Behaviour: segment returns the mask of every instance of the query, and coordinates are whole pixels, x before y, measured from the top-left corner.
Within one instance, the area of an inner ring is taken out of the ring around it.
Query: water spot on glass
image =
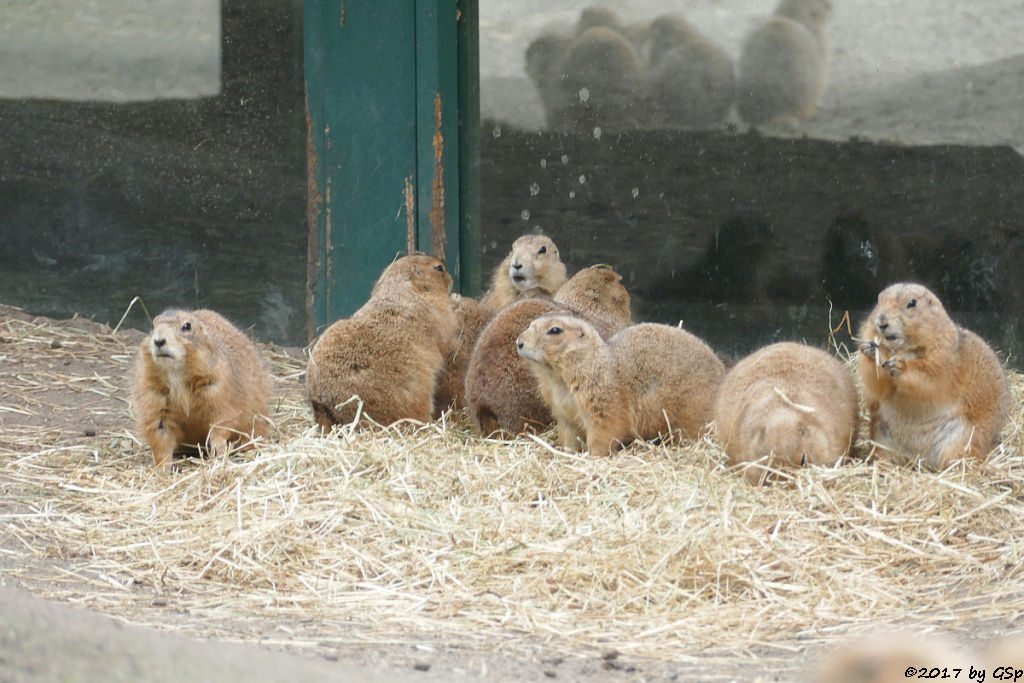
[[[639,196],[639,191],[638,187],[633,187],[631,191],[631,196],[635,199]]]
[[[593,137],[596,139],[600,139],[602,134],[602,131],[600,127],[595,127],[593,130]]]
[[[566,154],[562,154],[561,157],[561,162],[566,165],[569,161],[569,156]]]
[[[492,131],[492,136],[495,138],[499,138],[501,135],[501,127],[499,126],[495,126]]]
[[[524,209],[521,213],[521,219],[524,221],[528,221],[530,216],[530,213],[528,209]]]
[[[579,90],[578,96],[581,103],[586,103],[589,99],[590,93],[588,88],[584,87]]]
[[[538,183],[535,182],[530,185],[530,196],[536,196],[540,191],[540,187]]]
[[[490,248],[492,249],[496,249],[498,246],[498,245],[497,241],[492,241],[490,244]]]
[[[586,183],[586,178],[585,174],[581,174],[578,179],[578,183],[582,185]]]
[[[575,191],[569,191],[568,195],[570,199],[571,199],[575,198],[576,194]]]
[[[547,166],[547,161],[546,159],[542,159],[541,158],[540,163],[541,168],[546,168]]]

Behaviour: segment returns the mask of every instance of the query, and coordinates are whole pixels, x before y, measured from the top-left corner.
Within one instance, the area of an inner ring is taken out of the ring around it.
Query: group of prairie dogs
[[[634,440],[662,437],[697,438],[710,423],[727,457],[753,482],[764,482],[802,464],[832,465],[849,452],[859,426],[858,390],[852,374],[829,352],[787,341],[762,348],[729,367],[701,339],[678,327],[652,323],[632,324],[629,296],[619,275],[605,265],[586,268],[569,278],[554,241],[539,234],[517,238],[480,302],[451,292],[453,282],[442,261],[421,253],[398,258],[381,274],[367,301],[356,313],[329,326],[311,348],[306,385],[313,416],[322,429],[370,420],[386,426],[406,419],[425,423],[449,408],[466,408],[475,430],[483,435],[541,431],[555,422],[561,447],[603,455]],[[939,470],[960,457],[984,457],[996,443],[1009,411],[1009,385],[997,356],[980,337],[952,322],[937,297],[922,285],[902,283],[886,287],[861,329],[858,362],[859,385],[869,409],[871,439],[880,447]],[[156,464],[165,468],[182,445],[199,444],[218,454],[232,441],[248,441],[266,434],[270,381],[250,340],[213,311],[171,311],[161,314],[139,351],[134,402],[139,432],[152,448]]]
[[[526,71],[540,95],[549,128],[560,132],[644,128],[710,128],[724,121],[734,104],[741,119],[750,124],[790,123],[813,116],[826,83],[827,61],[824,28],[832,9],[830,0],[781,0],[773,15],[745,39],[736,71],[728,55],[678,15],[667,14],[645,23],[623,24],[613,10],[603,7],[584,8],[572,33],[549,30],[532,41],[525,52]]]

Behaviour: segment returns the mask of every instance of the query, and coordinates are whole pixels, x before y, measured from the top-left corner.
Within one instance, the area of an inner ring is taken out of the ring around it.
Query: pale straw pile
[[[819,644],[889,626],[955,631],[1003,623],[1024,612],[1024,462],[1021,455],[1022,375],[1013,374],[1015,410],[1002,444],[986,463],[933,474],[881,461],[852,460],[835,469],[805,469],[787,486],[756,488],[722,465],[722,452],[708,439],[680,446],[637,444],[604,460],[558,451],[552,434],[509,442],[473,437],[458,413],[438,423],[357,432],[347,427],[325,438],[316,434],[300,388],[305,361],[269,348],[266,354],[279,383],[276,436],[257,453],[186,465],[170,476],[154,471],[149,452],[131,434],[125,382],[136,337],[81,331],[56,322],[0,319],[0,355],[25,367],[24,375],[3,390],[30,396],[42,386],[96,394],[95,410],[116,411],[124,426],[89,442],[69,438],[57,428],[5,429],[0,439],[4,568],[35,591],[145,623],[211,636],[323,648],[342,641],[389,643],[413,636],[512,650],[525,638],[566,654],[614,649],[625,654],[675,660],[732,663],[756,656],[761,670],[801,667]],[[52,340],[107,368],[90,376],[32,375],[33,354],[53,354]],[[29,410],[53,410],[61,424],[60,406],[37,402]]]

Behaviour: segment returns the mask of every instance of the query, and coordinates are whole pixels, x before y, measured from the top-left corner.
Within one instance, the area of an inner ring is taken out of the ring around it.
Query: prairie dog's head
[[[616,323],[617,327],[624,327],[631,322],[630,299],[629,293],[622,283],[622,276],[608,266],[602,265],[595,265],[581,270],[564,284],[555,297],[555,301],[584,313],[591,314]]]
[[[781,0],[775,11],[775,15],[791,19],[803,25],[814,33],[820,33],[824,28],[832,9],[832,4],[830,0]]]
[[[519,335],[516,341],[517,349],[520,356],[534,362],[549,365],[555,365],[558,359],[568,352],[604,345],[603,339],[591,325],[582,319],[568,314],[547,314],[534,319],[526,330]]]
[[[953,324],[937,296],[924,286],[912,283],[899,283],[887,287],[879,294],[877,304],[869,318],[869,327],[875,343],[889,351],[894,352],[917,346],[923,341],[922,336],[940,336],[945,328],[953,327]]]
[[[508,276],[517,291],[524,292],[534,289],[542,289],[552,294],[566,281],[566,269],[560,258],[557,247],[551,239],[543,235],[525,235],[514,241],[508,260],[509,265]]]
[[[168,309],[153,319],[153,330],[143,342],[143,346],[155,363],[164,367],[183,365],[188,354],[188,350],[194,342],[199,331],[198,322],[191,314],[191,312],[177,309]]]
[[[604,27],[616,30],[620,29],[621,23],[616,11],[606,6],[601,6],[595,5],[583,9],[580,13],[576,26],[576,33],[580,34],[591,28],[598,27]]]
[[[397,259],[385,269],[375,285],[372,294],[376,294],[396,288],[410,287],[418,293],[451,301],[449,297],[453,284],[453,280],[440,259],[424,254],[413,254]]]

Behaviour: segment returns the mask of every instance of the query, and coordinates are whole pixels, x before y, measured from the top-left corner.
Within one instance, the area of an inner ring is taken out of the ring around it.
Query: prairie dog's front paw
[[[899,376],[906,367],[906,363],[904,359],[898,356],[892,356],[881,365],[890,372],[890,376],[895,377]]]
[[[860,342],[859,348],[860,352],[866,356],[873,359],[877,359],[879,352],[879,345],[873,340]]]

